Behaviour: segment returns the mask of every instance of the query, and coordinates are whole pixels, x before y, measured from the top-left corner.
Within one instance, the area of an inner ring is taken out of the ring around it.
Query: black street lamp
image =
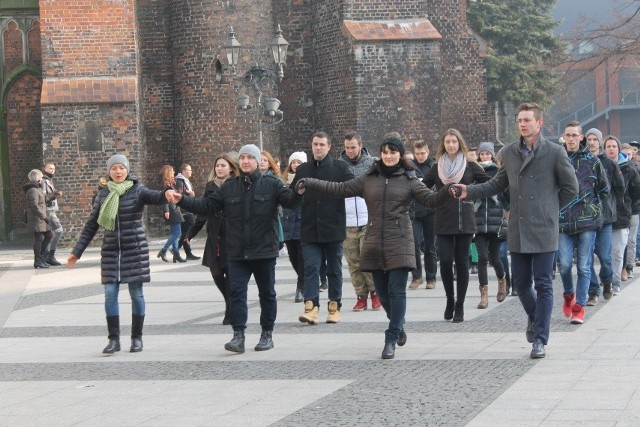
[[[283,122],[284,113],[279,109],[280,101],[276,98],[263,98],[262,88],[267,85],[274,85],[276,74],[258,65],[254,65],[244,74],[241,81],[244,85],[253,89],[256,101],[252,104],[249,95],[240,95],[238,99],[238,108],[246,113],[250,109],[255,109],[255,117],[257,125],[259,149],[263,150],[263,142],[262,127],[263,123],[271,125]],[[278,82],[282,81],[284,74],[284,67],[289,44],[284,38],[279,24],[275,35],[270,45],[277,71]],[[228,63],[231,67],[232,74],[236,75],[238,62],[242,46],[236,38],[231,26],[229,36],[223,47],[225,50]]]

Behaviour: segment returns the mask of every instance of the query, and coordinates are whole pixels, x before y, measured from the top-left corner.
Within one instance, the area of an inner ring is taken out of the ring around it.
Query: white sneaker
[[[614,296],[617,295],[619,295],[620,291],[620,286],[618,285],[614,285],[612,289],[612,292]]]

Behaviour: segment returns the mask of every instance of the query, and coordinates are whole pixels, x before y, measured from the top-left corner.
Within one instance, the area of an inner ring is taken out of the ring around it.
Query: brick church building
[[[285,161],[293,150],[309,151],[311,134],[322,129],[335,137],[332,155],[338,155],[345,130],[354,129],[363,135],[364,143],[375,153],[382,134],[397,130],[408,140],[424,139],[435,145],[446,128],[457,127],[471,144],[493,138],[494,122],[486,100],[486,79],[482,42],[466,25],[466,0],[0,0],[0,239],[15,238],[24,230],[20,215],[26,203],[22,188],[28,171],[50,161],[56,164],[55,185],[65,193],[60,216],[68,239],[74,239],[86,219],[99,176],[106,176],[106,160],[116,152],[129,156],[133,171],[150,188],[159,188],[159,169],[166,163],[178,168],[183,161],[192,165],[197,192],[201,193],[215,155],[258,140],[259,126],[263,126],[264,148]],[[279,98],[285,119],[278,125],[259,125],[254,110],[243,112],[237,108],[238,96],[247,93],[253,103],[256,93],[242,81],[245,71],[257,63],[270,73],[275,67],[269,46],[279,23],[289,45],[283,80],[264,87],[264,95]],[[224,48],[231,25],[243,46],[235,75],[231,74]],[[154,235],[166,235],[158,209],[148,209],[148,223]]]

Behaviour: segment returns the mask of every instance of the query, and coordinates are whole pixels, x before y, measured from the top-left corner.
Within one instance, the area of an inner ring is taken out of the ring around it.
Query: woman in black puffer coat
[[[227,255],[224,210],[219,210],[210,216],[198,215],[195,222],[188,231],[186,237],[188,242],[195,237],[206,223],[207,236],[202,261],[202,265],[209,267],[211,275],[225,301],[225,312],[222,325],[230,325],[229,300],[229,275]],[[206,185],[203,198],[207,198],[221,187],[227,179],[239,175],[239,168],[233,159],[227,154],[223,154],[216,157],[213,168]]]
[[[478,308],[483,309],[488,308],[488,283],[487,264],[489,260],[498,278],[497,302],[503,302],[506,296],[506,279],[505,270],[500,258],[500,246],[506,235],[507,222],[504,216],[503,206],[505,206],[504,195],[499,195],[475,201],[477,231],[475,235],[475,240],[478,252],[478,273],[481,298]],[[495,152],[493,142],[483,142],[478,149],[478,161],[488,176],[494,177],[498,170],[494,156]]]
[[[131,352],[143,351],[142,332],[145,314],[145,305],[142,284],[150,281],[149,250],[145,232],[142,221],[142,215],[146,205],[160,205],[166,202],[163,191],[152,191],[140,184],[136,178],[129,174],[129,161],[124,155],[114,155],[107,162],[110,180],[107,189],[102,189],[97,195],[89,218],[82,230],[67,262],[67,267],[74,267],[102,225],[105,229],[101,252],[101,276],[105,291],[105,307],[109,336],[109,342],[102,352],[110,354],[120,350],[120,340],[118,295],[120,283],[127,283],[132,301],[132,315]]]

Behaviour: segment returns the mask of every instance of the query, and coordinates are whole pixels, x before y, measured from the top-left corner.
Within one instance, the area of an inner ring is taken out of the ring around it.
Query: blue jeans
[[[572,271],[574,248],[577,250],[577,281],[575,289],[576,299],[576,303],[585,307],[588,297],[588,292],[590,285],[592,263],[593,261],[593,252],[596,234],[596,230],[590,230],[571,235],[560,233],[559,238],[558,263],[558,267],[564,289],[564,294],[574,294]]]
[[[177,254],[179,250],[179,241],[181,234],[181,223],[176,223],[174,224],[170,224],[170,235],[163,248],[164,251],[167,251],[171,247],[173,254]]]
[[[601,229],[597,231],[594,246],[594,254],[598,256],[600,263],[600,271],[598,276],[596,274],[592,255],[589,293],[598,296],[600,295],[600,284],[598,281],[598,277],[601,283],[612,284],[612,224],[604,224]]]
[[[376,270],[372,272],[374,284],[378,295],[389,320],[389,324],[388,328],[385,332],[385,343],[396,343],[398,339],[400,332],[403,328],[406,310],[406,287],[409,271],[408,269],[396,269],[387,271],[380,270]]]
[[[119,316],[119,308],[118,299],[120,284],[119,282],[104,283],[105,303],[106,316]],[[145,316],[145,302],[143,292],[143,282],[134,282],[128,284],[128,288],[132,303],[132,314],[140,316]]]
[[[324,254],[326,261],[326,266],[328,286],[328,295],[329,301],[336,301],[340,307],[342,291],[342,267],[343,245],[342,240],[337,242],[317,243],[302,242],[302,248],[304,263],[304,273],[305,277],[304,294],[304,298],[305,302],[311,300],[315,306],[319,306],[320,266]]]
[[[229,278],[229,301],[230,321],[234,331],[245,330],[248,316],[247,296],[248,284],[252,273],[258,287],[260,305],[261,309],[260,322],[263,331],[273,331],[277,313],[277,304],[275,288],[275,272],[276,258],[241,261],[228,260]]]
[[[500,258],[506,275],[511,276],[509,264],[508,253],[508,247],[506,239],[505,241],[501,241],[500,248]]]
[[[521,303],[530,321],[534,322],[535,326],[534,340],[539,340],[546,346],[548,342],[553,304],[553,263],[555,256],[555,251],[543,253],[511,253],[512,285],[516,287]],[[533,278],[534,288],[531,287]]]

